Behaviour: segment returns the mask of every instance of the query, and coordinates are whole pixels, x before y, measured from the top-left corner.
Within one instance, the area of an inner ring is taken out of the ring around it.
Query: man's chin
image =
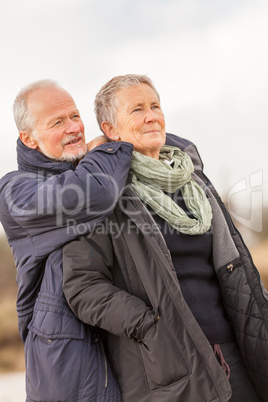
[[[84,157],[87,153],[87,149],[82,149],[74,153],[63,153],[62,157],[59,159],[58,160],[66,162],[74,162],[78,161]]]
[[[82,159],[87,153],[87,149],[82,149],[75,152],[64,152],[61,157],[57,157],[52,155],[45,151],[41,149],[38,149],[43,155],[52,160],[60,162],[72,162],[70,163],[76,162]]]

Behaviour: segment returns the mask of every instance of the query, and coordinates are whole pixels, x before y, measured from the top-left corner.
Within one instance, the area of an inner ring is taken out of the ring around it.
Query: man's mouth
[[[81,137],[77,137],[75,138],[70,141],[66,143],[65,142],[65,146],[66,146],[70,145],[75,144],[81,141]]]

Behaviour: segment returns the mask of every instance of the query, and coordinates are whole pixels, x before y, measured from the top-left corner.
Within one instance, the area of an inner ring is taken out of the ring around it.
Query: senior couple
[[[102,87],[96,97],[95,108],[97,119],[104,136],[86,145],[81,118],[71,95],[51,81],[36,82],[20,92],[14,104],[14,113],[19,132],[18,145],[18,171],[10,173],[1,179],[0,217],[13,252],[17,268],[18,296],[17,305],[20,333],[25,345],[27,401],[131,402],[268,401],[268,297],[249,252],[212,185],[203,172],[203,165],[194,143],[165,132],[165,121],[157,91],[148,76],[126,75],[113,78]],[[81,222],[89,231],[82,236],[78,229]],[[72,230],[67,226],[72,217]]]

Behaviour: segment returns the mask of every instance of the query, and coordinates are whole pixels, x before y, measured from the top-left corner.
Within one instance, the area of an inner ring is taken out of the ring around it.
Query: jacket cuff
[[[154,325],[158,320],[160,316],[158,311],[155,312],[151,309],[149,309],[146,314],[146,315],[140,324],[136,326],[135,331],[134,338],[139,341],[141,341],[144,339],[145,335],[150,327]]]
[[[121,141],[116,142],[114,141],[109,141],[111,142],[104,143],[96,147],[92,150],[90,152],[91,154],[100,151],[112,154],[117,152],[121,147],[123,151],[130,155],[132,154],[134,146],[130,143]]]

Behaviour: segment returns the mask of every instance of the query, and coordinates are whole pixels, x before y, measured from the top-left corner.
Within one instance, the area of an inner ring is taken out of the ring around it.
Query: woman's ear
[[[105,121],[101,123],[101,126],[102,130],[109,139],[113,141],[119,141],[120,139],[120,137],[116,131],[116,130],[112,124],[107,122],[108,121]]]
[[[30,148],[35,149],[38,147],[37,141],[34,138],[29,132],[25,131],[20,131],[19,134],[20,138],[24,145]]]

